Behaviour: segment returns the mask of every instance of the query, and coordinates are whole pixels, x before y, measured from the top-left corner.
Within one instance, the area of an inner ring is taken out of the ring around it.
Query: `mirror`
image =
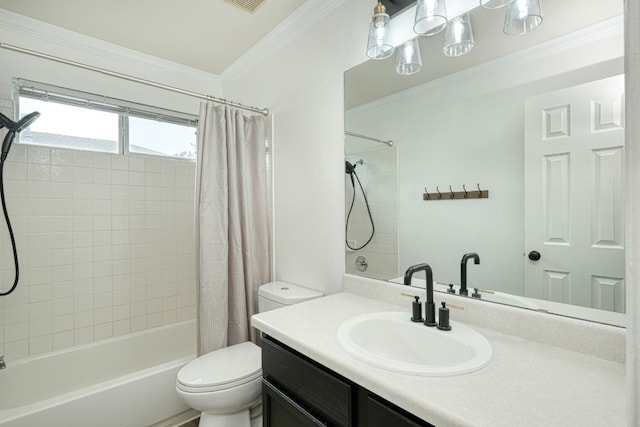
[[[476,42],[470,54],[453,59],[442,55],[442,34],[420,39],[423,67],[416,75],[397,76],[394,58],[367,62],[345,72],[345,132],[394,143],[390,145],[353,135],[345,136],[345,159],[352,164],[363,189],[349,173],[345,174],[347,231],[346,259],[347,273],[400,282],[406,267],[423,262],[431,264],[437,289],[446,292],[450,282],[459,293],[462,254],[474,252],[480,255],[480,264],[467,263],[467,283],[470,297],[477,287],[479,298],[619,325],[624,325],[623,127],[624,87],[623,1],[589,2],[567,0],[543,3],[544,23],[532,33],[517,37],[502,34],[504,11],[474,9],[470,15]],[[589,146],[586,154],[574,153],[570,147],[583,144],[582,128],[607,144]],[[562,250],[583,245],[596,253],[576,252],[567,256]],[[487,198],[464,197],[464,193],[477,196],[479,188]],[[358,250],[375,229],[371,243]],[[538,147],[561,147],[548,152]],[[580,169],[588,175],[574,175]],[[536,262],[534,251],[542,255]],[[588,105],[583,112],[578,105]]]

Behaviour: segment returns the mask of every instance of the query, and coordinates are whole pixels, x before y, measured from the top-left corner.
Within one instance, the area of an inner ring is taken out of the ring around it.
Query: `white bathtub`
[[[187,406],[180,401],[175,391],[175,380],[178,370],[186,363],[194,358],[196,350],[195,321],[192,320],[123,336],[40,356],[23,359],[14,363],[8,359],[6,369],[0,371],[0,427],[7,427],[126,427],[139,427],[148,426],[187,410]]]

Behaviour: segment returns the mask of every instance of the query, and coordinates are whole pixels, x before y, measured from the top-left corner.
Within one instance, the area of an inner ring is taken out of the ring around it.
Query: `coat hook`
[[[426,185],[424,189],[424,193],[425,195],[427,200],[431,199],[430,198],[430,195],[428,191]]]
[[[464,197],[465,199],[468,198],[468,193],[464,184],[463,185]]]
[[[442,197],[442,195],[439,190],[439,189],[438,185],[436,188],[438,193],[438,199],[441,199]]]
[[[479,196],[477,197],[481,198],[483,197],[482,190],[480,188],[479,183],[477,183],[477,187],[479,192]]]
[[[452,189],[452,187],[450,184],[449,188],[450,186],[450,198],[453,199],[455,198],[455,195]]]

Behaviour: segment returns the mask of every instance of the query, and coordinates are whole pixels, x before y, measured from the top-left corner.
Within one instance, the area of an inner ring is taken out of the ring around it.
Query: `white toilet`
[[[176,385],[177,392],[187,405],[201,412],[199,427],[262,427],[261,394],[261,349],[250,341],[218,350],[199,357],[185,365],[177,374]],[[261,286],[259,292],[258,309],[262,312],[320,297],[321,293],[283,282],[272,282]]]

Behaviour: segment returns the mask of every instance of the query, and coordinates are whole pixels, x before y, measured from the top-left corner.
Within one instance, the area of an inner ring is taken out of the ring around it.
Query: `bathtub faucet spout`
[[[0,369],[4,369],[6,368],[6,364],[4,358],[4,356],[0,356]]]

